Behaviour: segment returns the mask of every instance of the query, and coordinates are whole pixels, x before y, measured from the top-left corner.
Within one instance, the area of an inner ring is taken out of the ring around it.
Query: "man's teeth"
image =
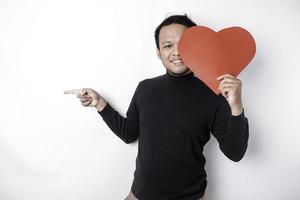
[[[172,63],[174,63],[176,65],[181,65],[182,64],[182,60],[173,60]]]

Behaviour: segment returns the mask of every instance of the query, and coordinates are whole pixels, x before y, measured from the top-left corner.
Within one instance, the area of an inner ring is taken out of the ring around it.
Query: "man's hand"
[[[241,95],[242,91],[241,86],[242,88],[242,82],[238,79],[232,75],[228,74],[223,74],[217,78],[218,81],[222,80],[221,81],[219,85],[219,90],[221,90],[222,95],[225,97],[229,104],[231,108],[232,115],[236,116],[240,115],[243,111],[242,99]]]
[[[84,88],[82,89],[68,90],[64,91],[64,94],[76,94],[78,98],[79,98],[82,105],[86,107],[88,106],[91,107],[96,107],[99,112],[103,110],[107,103],[104,98],[100,95],[94,90],[90,88]]]

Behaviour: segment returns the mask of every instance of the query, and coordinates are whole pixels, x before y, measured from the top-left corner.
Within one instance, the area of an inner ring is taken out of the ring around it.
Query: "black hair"
[[[159,34],[162,27],[165,26],[172,24],[179,24],[183,25],[187,27],[197,26],[197,24],[190,19],[187,15],[188,14],[183,14],[185,15],[173,15],[168,17],[161,22],[161,23],[156,29],[154,33],[156,45],[156,46],[159,50]]]

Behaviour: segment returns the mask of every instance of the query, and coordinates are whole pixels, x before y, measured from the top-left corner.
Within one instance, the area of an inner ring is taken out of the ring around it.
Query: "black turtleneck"
[[[122,116],[114,109],[109,104],[99,113],[112,131],[126,143],[130,143],[138,139],[138,154],[136,160],[136,169],[134,173],[134,179],[131,189],[133,193],[138,199],[145,200],[156,200],[179,199],[183,200],[196,199],[200,198],[204,193],[207,185],[205,169],[205,159],[203,155],[203,148],[210,138],[210,133],[216,138],[223,153],[230,159],[234,161],[239,161],[244,155],[247,148],[247,143],[249,134],[248,129],[248,122],[243,112],[240,116],[232,116],[230,108],[225,98],[221,95],[216,95],[200,80],[190,73],[180,77],[174,77],[167,73],[166,74],[141,81],[136,89],[126,114],[126,118]]]

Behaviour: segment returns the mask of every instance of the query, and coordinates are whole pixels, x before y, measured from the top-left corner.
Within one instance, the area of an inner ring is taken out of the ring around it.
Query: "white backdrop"
[[[246,114],[250,124],[250,136],[248,150],[242,161],[235,163],[226,158],[219,149],[218,144],[213,137],[205,148],[207,160],[208,186],[206,194],[208,200],[283,200],[300,200],[300,132],[299,80],[300,68],[300,0],[226,0],[168,0],[146,1],[133,0],[129,1],[113,0],[105,1],[87,0],[83,1],[67,0],[0,0],[0,192],[0,200],[114,200],[123,199],[129,191],[133,177],[137,147],[137,143],[127,145],[111,132],[94,108],[83,108],[76,97],[62,94],[64,90],[86,87],[94,88],[108,100],[121,114],[125,114],[134,91],[140,80],[165,73],[165,69],[156,56],[154,38],[154,29],[167,15],[188,13],[198,24],[208,26],[216,30],[231,26],[242,26],[252,33],[257,43],[257,53],[254,60],[239,76],[243,83],[243,100]]]

